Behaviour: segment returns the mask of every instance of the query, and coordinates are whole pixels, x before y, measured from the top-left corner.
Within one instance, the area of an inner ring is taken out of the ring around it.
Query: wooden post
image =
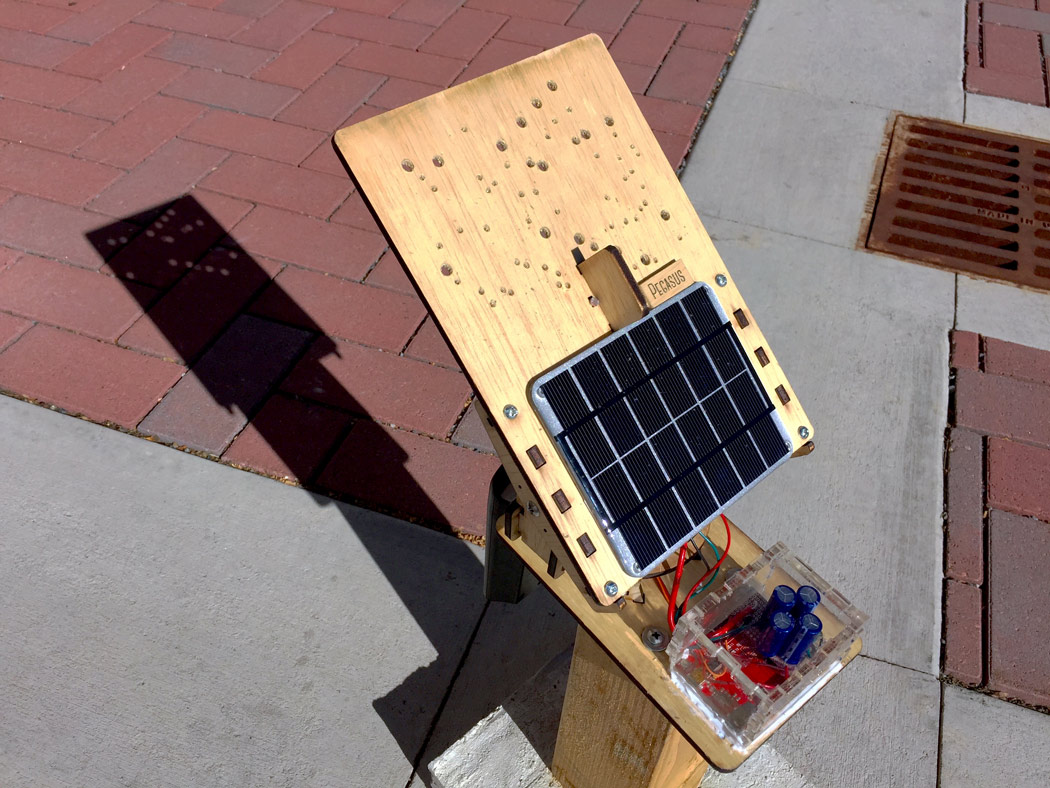
[[[688,743],[664,715],[581,626],[577,634],[552,769],[563,788],[696,788],[709,765],[692,745]]]

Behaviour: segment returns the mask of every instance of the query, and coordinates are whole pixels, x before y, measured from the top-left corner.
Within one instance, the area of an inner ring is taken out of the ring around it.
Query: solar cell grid
[[[643,574],[695,533],[716,513],[788,455],[791,447],[778,424],[774,409],[727,319],[706,285],[697,285],[540,378],[532,390],[533,401],[629,573]]]

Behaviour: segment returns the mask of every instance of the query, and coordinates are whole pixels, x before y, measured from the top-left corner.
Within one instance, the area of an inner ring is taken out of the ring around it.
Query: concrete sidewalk
[[[914,786],[1045,785],[1050,764],[1050,717],[939,682],[944,437],[948,398],[948,333],[953,326],[1044,348],[1050,347],[1050,297],[960,276],[856,250],[876,161],[893,110],[1045,136],[1050,126],[1050,111],[963,92],[963,4],[948,0],[921,3],[802,0],[761,2],[682,180],[815,424],[817,451],[767,480],[730,513],[762,544],[782,539],[870,616],[863,655],[774,737],[766,751],[733,774],[712,776],[709,785],[903,785]]]
[[[543,592],[515,607],[484,605],[478,552],[467,543],[20,402],[0,397],[0,509],[2,516],[0,643],[0,784],[299,785],[401,786],[431,782],[424,766],[570,642],[574,626]],[[865,2],[861,0],[761,0],[682,180],[816,426],[817,451],[773,474],[730,513],[760,544],[784,541],[871,617],[862,654],[737,773],[708,775],[705,786],[1044,786],[1050,783],[1050,716],[939,682],[944,434],[948,397],[948,332],[952,327],[1050,350],[1050,296],[961,277],[855,249],[887,119],[898,110],[1046,137],[1050,110],[963,92],[964,4],[955,0]],[[682,6],[648,0],[646,10]]]
[[[0,397],[0,522],[4,522],[0,567],[0,748],[0,784],[6,786],[347,786],[400,788],[408,783],[425,747],[443,749],[510,694],[522,673],[533,672],[570,644],[575,627],[543,592],[517,607],[483,603],[480,551],[464,542],[18,401]],[[443,724],[435,733],[436,714],[444,707]],[[454,679],[459,690],[445,705]]]

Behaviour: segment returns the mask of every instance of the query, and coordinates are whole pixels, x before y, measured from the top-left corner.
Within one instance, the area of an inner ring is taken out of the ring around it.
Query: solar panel
[[[708,522],[790,455],[792,442],[711,288],[699,283],[538,378],[530,390],[533,403],[626,571],[636,577],[648,572],[697,533]]]

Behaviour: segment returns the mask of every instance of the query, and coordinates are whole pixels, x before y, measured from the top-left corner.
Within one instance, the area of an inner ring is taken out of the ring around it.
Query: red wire
[[[700,578],[688,593],[682,606],[682,614],[684,615],[689,601],[698,588],[706,581],[708,577],[718,569],[725,559],[729,552],[731,544],[731,533],[729,521],[723,513],[721,517],[725,525],[727,541],[722,555],[714,565]]]
[[[677,600],[686,557],[687,545],[683,545],[680,550],[671,593],[668,605],[668,623],[670,632],[674,633],[676,622],[675,615],[674,615],[677,604]]]
[[[665,600],[670,605],[670,596],[668,590],[661,577],[656,577],[655,579],[659,589]]]

